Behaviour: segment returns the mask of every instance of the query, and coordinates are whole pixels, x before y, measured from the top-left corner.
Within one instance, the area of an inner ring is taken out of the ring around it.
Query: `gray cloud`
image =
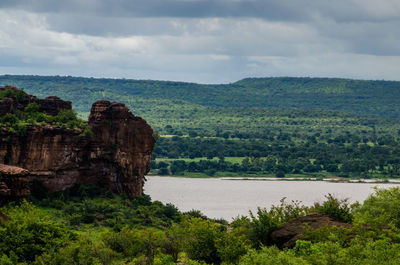
[[[0,8],[0,73],[25,73],[98,76],[181,80],[203,82],[227,82],[250,76],[339,76],[360,78],[397,79],[400,54],[400,36],[396,33],[400,25],[400,2],[396,0],[341,0],[335,1],[291,0],[178,0],[129,1],[125,0],[83,0],[63,1],[39,0],[1,0]]]
[[[63,1],[39,0],[5,0],[0,3],[0,8],[12,8],[38,12],[53,12],[57,13],[70,12],[105,16],[154,17],[193,17],[197,18],[212,17],[260,17],[279,20],[282,19],[297,19],[304,17],[303,13],[298,11],[294,5],[288,0],[275,1],[271,0],[167,0],[150,0],[146,1],[132,0],[91,0],[81,1],[77,0]],[[307,0],[302,0],[301,2],[307,2]]]
[[[319,15],[339,21],[375,21],[398,20],[400,16],[400,3],[396,0],[345,0],[337,1],[321,0],[317,1],[313,0],[232,0],[149,0],[145,1],[139,0],[67,0],[63,1],[43,0],[2,0],[0,3],[0,8],[13,8],[36,12],[57,13],[77,13],[115,17],[172,17],[185,18],[228,17],[249,17],[283,21],[302,21],[312,19],[314,15]]]

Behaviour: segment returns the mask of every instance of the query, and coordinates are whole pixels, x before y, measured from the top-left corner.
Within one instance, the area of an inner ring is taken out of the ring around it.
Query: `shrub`
[[[165,239],[165,233],[159,230],[152,228],[148,228],[141,230],[131,230],[126,227],[124,227],[119,233],[111,232],[104,233],[101,237],[105,245],[114,251],[122,254],[126,257],[136,257],[145,256],[148,261],[152,262],[156,256],[157,252],[162,246]]]
[[[8,89],[0,91],[0,99],[8,98],[13,97],[15,98],[18,103],[22,103],[25,99],[26,93],[22,90],[15,91],[12,89],[8,88]]]
[[[285,197],[280,200],[280,205],[278,206],[273,205],[270,210],[269,214],[271,215],[271,218],[275,219],[278,224],[280,225],[288,222],[302,216],[306,215],[310,210],[308,207],[301,205],[301,201],[293,201],[293,200],[289,203],[285,202],[286,198]]]
[[[310,264],[300,257],[297,257],[290,253],[282,251],[275,247],[270,247],[268,248],[264,247],[259,251],[252,249],[248,253],[241,258],[238,264],[241,265],[295,265]]]
[[[1,116],[0,122],[6,125],[10,126],[15,125],[18,121],[18,119],[15,114],[9,113],[5,114],[2,118]]]
[[[2,209],[2,212],[8,216],[10,220],[6,222],[0,223],[0,253],[3,253],[9,256],[13,251],[17,256],[19,262],[33,261],[37,255],[41,255],[42,253],[55,251],[66,244],[66,242],[73,236],[66,227],[52,220],[45,213],[38,209],[30,203],[23,201],[21,205],[17,206],[9,206]]]
[[[34,114],[39,112],[40,106],[38,103],[34,102],[31,103],[30,103],[25,107],[24,111],[29,115]]]
[[[72,110],[65,109],[63,110],[62,110],[54,117],[55,121],[63,123],[66,123],[70,121],[76,121],[78,119],[76,113]]]
[[[84,130],[79,136],[92,137],[93,137],[94,134],[90,126],[86,126]]]
[[[284,178],[285,176],[285,172],[281,170],[279,171],[277,171],[275,175],[277,178]]]
[[[322,203],[322,205],[318,204],[319,203],[314,204],[313,208],[318,212],[328,214],[337,220],[349,223],[351,223],[353,219],[353,209],[356,205],[355,203],[352,207],[348,202],[348,199],[344,199],[340,200],[336,198],[331,194],[327,194],[329,195],[325,196],[327,200]]]
[[[182,214],[190,218],[196,218],[207,219],[207,217],[199,210],[192,209],[192,210],[185,212]]]
[[[227,264],[237,264],[240,257],[247,253],[248,247],[248,243],[245,236],[236,234],[236,233],[231,232],[229,233],[222,233],[222,235],[216,239],[215,243],[217,249],[218,255],[221,259],[221,260]]]
[[[177,222],[181,215],[177,207],[172,204],[168,203],[162,208],[161,213],[161,214],[165,215],[167,218],[172,219],[176,221]]]
[[[51,255],[45,254],[37,258],[34,264],[41,265],[68,265],[72,264],[81,265],[95,265],[100,264],[107,265],[116,264],[112,261],[122,259],[121,255],[110,249],[105,246],[104,244],[100,243],[94,244],[92,240],[86,239],[80,239],[80,240],[69,245],[61,249],[57,252]]]
[[[184,251],[188,254],[189,258],[196,260],[203,261],[207,263],[219,264],[221,262],[216,245],[216,240],[221,237],[222,232],[216,224],[209,220],[205,220],[198,218],[193,218],[189,220],[187,219],[182,222],[182,226],[184,230],[186,237],[183,246]]]
[[[359,214],[364,215],[364,218],[367,218],[368,223],[376,223],[373,219],[377,219],[384,216],[384,222],[391,223],[397,228],[400,229],[400,191],[399,187],[393,187],[388,189],[380,189],[376,188],[374,193],[369,198],[365,200],[362,206],[359,210]]]
[[[267,209],[263,209],[259,207],[257,211],[257,216],[256,218],[250,210],[250,216],[251,220],[250,225],[251,226],[250,233],[250,238],[256,248],[260,248],[263,245],[268,245],[269,243],[270,234],[273,230],[277,228],[278,222]]]

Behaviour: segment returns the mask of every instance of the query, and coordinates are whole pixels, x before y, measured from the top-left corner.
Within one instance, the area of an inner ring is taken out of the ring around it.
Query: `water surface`
[[[171,203],[178,207],[180,211],[188,211],[192,209],[198,209],[207,216],[211,218],[223,218],[230,221],[235,217],[239,215],[248,215],[249,210],[255,211],[259,207],[264,207],[268,208],[272,205],[278,205],[283,197],[287,197],[287,201],[294,200],[299,200],[305,205],[311,205],[315,202],[320,202],[324,201],[324,196],[330,193],[339,198],[349,198],[349,202],[364,201],[373,191],[373,187],[387,187],[396,186],[396,184],[345,183],[335,183],[320,181],[280,181],[246,180],[233,180],[213,178],[187,178],[169,177],[147,176],[147,181],[144,186],[144,190],[146,194],[150,195],[153,200],[158,200],[164,203]]]

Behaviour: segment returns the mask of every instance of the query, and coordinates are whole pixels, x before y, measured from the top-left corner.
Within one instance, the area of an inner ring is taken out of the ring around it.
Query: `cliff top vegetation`
[[[87,122],[77,116],[76,112],[70,108],[70,103],[61,100],[56,97],[52,97],[42,100],[36,98],[17,88],[11,86],[0,88],[0,106],[1,110],[0,115],[0,126],[8,128],[10,132],[14,132],[20,135],[25,134],[27,124],[28,125],[33,125],[50,126],[63,127],[71,129],[79,129],[88,130]],[[43,107],[42,108],[42,104],[47,106]]]

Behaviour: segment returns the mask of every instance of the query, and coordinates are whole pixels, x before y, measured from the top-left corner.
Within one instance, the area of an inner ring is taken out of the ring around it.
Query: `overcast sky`
[[[400,80],[400,0],[197,0],[14,0],[0,0],[0,74],[64,75],[98,77],[118,77],[140,79],[175,80],[205,83],[218,83],[233,82],[245,77],[289,76],[338,77],[370,79]]]

